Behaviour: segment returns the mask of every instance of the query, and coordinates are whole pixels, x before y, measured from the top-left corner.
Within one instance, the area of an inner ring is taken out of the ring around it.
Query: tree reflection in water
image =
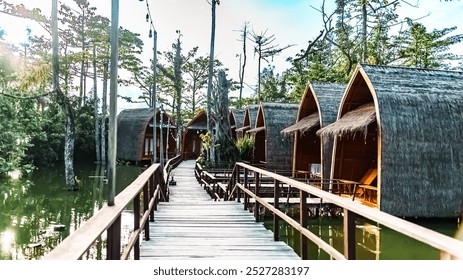
[[[39,259],[77,229],[87,220],[106,204],[107,186],[104,182],[104,168],[98,165],[90,164],[78,164],[76,174],[81,182],[80,189],[75,192],[65,190],[64,168],[58,167],[37,170],[29,176],[17,179],[0,180],[0,260],[26,260]],[[120,165],[117,169],[117,194],[135,179],[141,173],[141,167]],[[105,235],[84,257],[90,259],[103,259],[105,252]],[[131,208],[123,213],[122,219],[124,235],[122,240],[127,239],[133,225]]]

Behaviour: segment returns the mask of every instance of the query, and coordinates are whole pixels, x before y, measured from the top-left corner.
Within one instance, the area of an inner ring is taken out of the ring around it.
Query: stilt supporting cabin
[[[357,184],[357,195],[365,195],[366,191],[374,204],[381,210],[397,216],[408,217],[458,217],[463,201],[463,98],[463,72],[366,65],[359,65],[349,83],[340,105],[336,122],[321,129],[318,133],[323,137],[334,137],[334,151],[331,177],[355,181],[368,180],[368,184],[363,183]],[[375,175],[367,177],[367,172]]]
[[[118,116],[117,155],[117,159],[136,162],[151,161],[153,156],[153,148],[154,144],[153,137],[153,118],[154,112],[152,108],[138,108],[136,109],[128,109],[121,111]],[[177,129],[170,115],[164,112],[161,119],[161,113],[158,109],[156,112],[157,125],[156,130],[156,146],[158,159],[160,154],[161,120],[162,118],[163,154],[165,159],[174,157],[177,153],[176,148],[176,139],[175,137]],[[167,153],[166,152],[166,143],[167,145]]]

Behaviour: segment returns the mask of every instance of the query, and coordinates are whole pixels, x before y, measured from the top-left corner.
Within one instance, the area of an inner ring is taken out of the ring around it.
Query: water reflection
[[[356,251],[357,259],[364,260],[434,260],[440,258],[440,252],[430,246],[398,233],[388,228],[381,225],[365,219],[358,219],[356,222]],[[308,229],[337,250],[342,253],[344,244],[343,237],[343,218],[338,216],[325,217],[313,217],[309,219],[308,225]],[[456,219],[434,219],[422,220],[418,219],[410,221],[425,227],[436,231],[446,235],[461,239],[463,234],[463,227],[456,222]],[[285,242],[293,248],[296,253],[300,255],[300,236],[298,231],[283,221],[280,221],[280,229],[279,227],[280,240]],[[316,260],[328,260],[332,258],[329,255],[309,240],[308,250],[309,254],[309,259]],[[285,212],[296,220],[299,219],[298,208],[288,208],[283,210]],[[269,229],[272,229],[273,224],[271,215],[267,215],[264,225]]]
[[[21,260],[38,259],[51,250],[65,238],[71,234],[100,209],[106,204],[107,186],[104,182],[104,170],[101,166],[80,164],[76,168],[76,174],[81,182],[80,190],[76,192],[66,191],[63,168],[59,167],[38,170],[29,176],[13,180],[12,179],[0,181],[0,260]],[[122,190],[140,174],[141,168],[134,166],[117,166],[117,179],[116,194]],[[95,259],[100,253],[95,253]]]

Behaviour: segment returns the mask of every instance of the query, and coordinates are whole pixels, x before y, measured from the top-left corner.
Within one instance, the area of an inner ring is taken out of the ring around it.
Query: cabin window
[[[192,153],[195,153],[196,149],[196,139],[193,139],[192,144]]]

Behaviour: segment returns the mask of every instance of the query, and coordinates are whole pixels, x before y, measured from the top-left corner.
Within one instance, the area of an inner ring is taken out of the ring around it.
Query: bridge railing
[[[119,194],[115,197],[113,206],[105,206],[100,210],[73,233],[65,239],[47,255],[42,259],[49,260],[77,260],[82,259],[95,243],[102,239],[102,236],[106,235],[106,259],[113,260],[128,259],[133,251],[133,259],[139,259],[140,255],[140,237],[143,233],[145,241],[150,239],[149,225],[149,221],[154,221],[154,211],[157,210],[157,205],[160,200],[164,201],[168,201],[168,191],[166,180],[172,167],[178,165],[182,158],[179,156],[169,160],[163,171],[159,164],[153,164]],[[130,204],[133,204],[133,230],[128,239],[127,244],[122,249],[121,242],[121,216],[123,212]]]
[[[308,259],[308,239],[335,259],[356,259],[355,222],[357,218],[362,217],[374,221],[387,227],[439,250],[441,259],[463,259],[463,242],[458,240],[386,213],[341,197],[296,180],[242,163],[236,163],[229,187],[229,197],[237,200],[244,199],[244,209],[249,209],[250,205],[249,201],[251,197],[255,201],[254,214],[257,222],[260,218],[259,209],[261,205],[274,214],[273,232],[275,241],[279,239],[279,221],[283,220],[297,230],[300,234],[301,240],[300,245],[301,259]],[[340,252],[319,237],[308,230],[308,212],[307,201],[308,195],[319,198],[325,203],[333,204],[343,209],[344,251]],[[285,185],[299,190],[300,210],[299,222],[279,210],[280,188]],[[274,190],[273,206],[260,196],[261,177],[273,178]],[[250,182],[252,180],[252,189]]]

